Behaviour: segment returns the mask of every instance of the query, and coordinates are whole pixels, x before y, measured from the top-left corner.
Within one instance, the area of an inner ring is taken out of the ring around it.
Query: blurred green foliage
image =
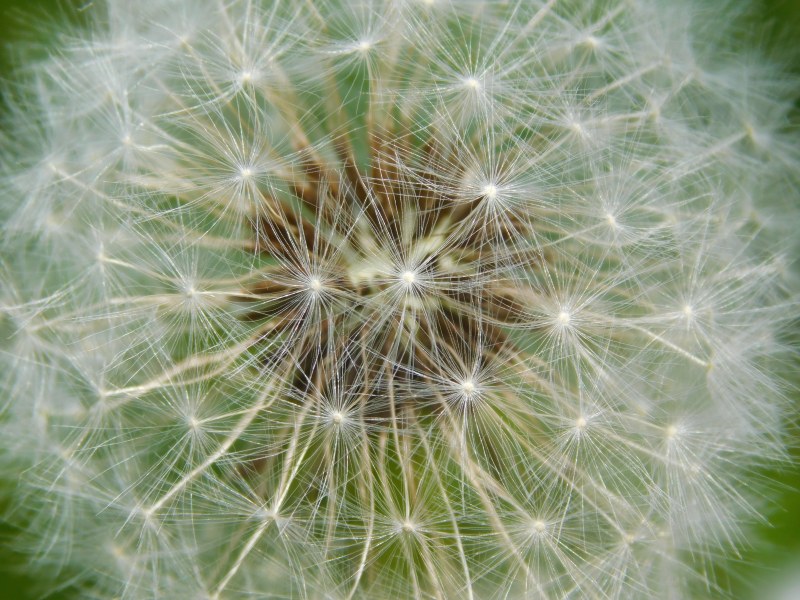
[[[787,574],[789,570],[800,565],[800,421],[789,425],[792,440],[791,467],[780,471],[766,471],[762,475],[769,480],[774,493],[766,507],[770,521],[755,528],[753,539],[759,541],[743,552],[740,565],[730,575],[732,588],[739,598],[762,598],[771,578]],[[0,51],[0,78],[8,79],[14,64],[14,46],[20,44],[45,44],[49,41],[42,38],[41,23],[81,22],[95,2],[83,0],[0,0],[0,39],[4,47]],[[25,571],[26,558],[14,551],[15,523],[0,521],[0,600],[60,600],[68,597],[58,593],[43,595],[34,576]],[[757,15],[763,35],[758,39],[766,48],[780,56],[782,47],[800,41],[800,0],[761,0]],[[12,487],[18,474],[0,474],[0,486]],[[800,391],[794,391],[795,413],[800,413]],[[7,506],[0,500],[0,515],[7,515]],[[800,76],[800,62],[789,67]],[[793,340],[800,344],[800,323]],[[798,123],[800,127],[800,99],[798,99]],[[800,364],[795,360],[796,371],[800,372]]]

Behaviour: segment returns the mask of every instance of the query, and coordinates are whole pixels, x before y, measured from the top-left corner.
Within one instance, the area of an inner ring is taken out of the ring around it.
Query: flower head
[[[797,314],[797,286],[785,264],[786,232],[797,226],[799,156],[783,125],[797,91],[758,59],[741,86],[720,35],[708,36],[708,13],[687,5],[625,0],[587,3],[384,0],[139,2],[108,1],[92,29],[28,68],[3,143],[0,326],[4,332],[2,443],[15,469],[25,468],[19,504],[38,563],[71,577],[78,595],[107,598],[454,598],[683,597],[697,586],[723,595],[709,573],[740,546],[743,522],[758,513],[743,489],[751,469],[781,456],[783,330]]]

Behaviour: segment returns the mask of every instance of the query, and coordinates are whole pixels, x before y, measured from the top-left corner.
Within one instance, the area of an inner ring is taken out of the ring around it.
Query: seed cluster
[[[389,373],[389,378],[363,378],[363,396],[387,407],[374,397],[386,395],[382,386],[451,380],[455,366],[461,373],[451,385],[464,387],[466,400],[478,395],[472,379],[497,352],[517,353],[507,334],[508,325],[525,323],[524,304],[535,300],[530,288],[515,281],[513,273],[542,263],[542,255],[532,243],[525,249],[519,241],[532,239],[532,216],[523,212],[497,213],[498,191],[493,184],[478,192],[462,185],[467,175],[458,163],[437,165],[443,152],[452,157],[453,148],[439,148],[434,136],[416,152],[395,144],[392,132],[373,137],[367,162],[372,170],[362,176],[346,143],[340,144],[340,166],[303,161],[300,181],[291,181],[291,194],[264,196],[254,228],[256,250],[272,263],[242,299],[254,305],[247,318],[262,321],[271,336],[286,335],[293,360],[286,375],[303,394],[320,387],[319,369],[337,372],[336,361],[350,361],[346,383],[351,386],[358,370]],[[424,404],[447,403],[441,393],[431,392],[418,399]],[[473,365],[463,353],[468,349],[473,355]]]
[[[366,0],[110,1],[87,8],[96,23],[28,67],[10,103],[2,153],[0,326],[3,409],[0,442],[8,472],[21,472],[15,516],[25,526],[22,547],[80,598],[536,599],[725,597],[725,561],[742,547],[747,520],[756,517],[754,469],[782,457],[784,331],[797,313],[797,288],[789,261],[797,219],[800,159],[786,126],[798,86],[754,54],[745,65],[718,13],[684,2],[532,0]]]

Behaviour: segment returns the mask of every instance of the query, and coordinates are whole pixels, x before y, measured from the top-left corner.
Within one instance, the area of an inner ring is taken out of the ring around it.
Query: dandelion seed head
[[[498,192],[498,188],[493,184],[487,184],[482,190],[484,197],[488,200],[493,201],[497,196]]]
[[[85,8],[90,26],[54,36],[52,53],[31,52],[8,90],[0,147],[0,336],[8,346],[0,355],[0,460],[8,473],[22,473],[12,504],[32,559],[86,596],[124,598],[257,597],[436,598],[689,597],[697,590],[723,596],[725,561],[735,556],[762,504],[755,470],[785,457],[782,422],[789,412],[784,372],[795,356],[788,333],[797,316],[798,279],[793,273],[800,160],[786,123],[798,86],[745,46],[727,5],[713,15],[688,4],[629,0],[548,1],[322,0],[316,2],[103,0]]]
[[[595,49],[600,46],[600,40],[596,36],[592,35],[588,35],[584,40],[585,44],[592,49]]]
[[[256,520],[267,523],[276,520],[278,517],[278,515],[273,508],[265,507],[259,507],[256,511],[254,516]]]
[[[399,524],[399,529],[401,533],[408,534],[416,534],[418,529],[416,524],[413,521],[406,519]]]
[[[465,77],[463,81],[465,87],[474,91],[478,91],[482,88],[482,84],[478,79],[473,76]]]

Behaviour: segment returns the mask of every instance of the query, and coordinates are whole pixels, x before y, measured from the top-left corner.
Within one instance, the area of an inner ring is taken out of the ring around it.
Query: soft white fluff
[[[743,546],[746,521],[759,515],[753,470],[782,456],[782,361],[790,352],[780,337],[797,314],[798,285],[790,267],[798,220],[800,156],[786,125],[799,86],[755,53],[744,55],[733,40],[734,3],[705,7],[669,1],[241,0],[111,0],[87,5],[94,25],[59,41],[56,51],[26,64],[6,112],[1,180],[0,317],[3,416],[0,432],[7,468],[20,473],[14,518],[26,528],[19,542],[37,567],[85,598],[386,598],[672,598],[726,595],[712,573]]]

